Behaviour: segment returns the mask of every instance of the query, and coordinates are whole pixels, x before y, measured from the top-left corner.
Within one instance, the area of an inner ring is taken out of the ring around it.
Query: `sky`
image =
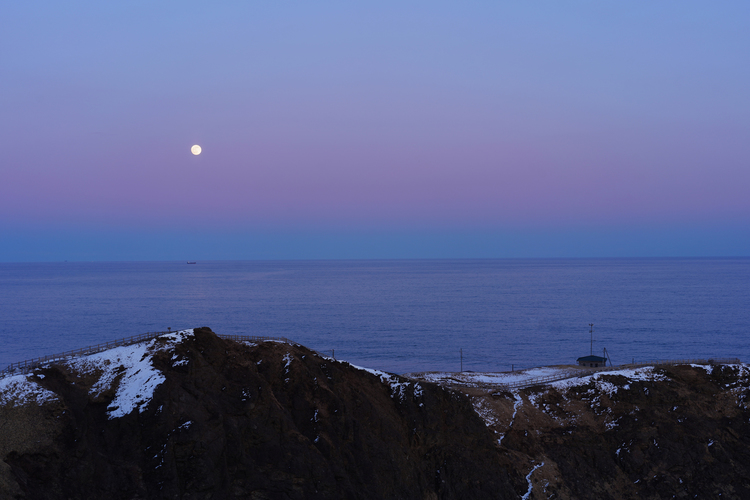
[[[393,258],[635,257],[750,256],[750,3],[744,1],[708,2],[674,1],[394,2],[183,2],[3,2],[0,6],[0,261]],[[198,157],[189,152],[193,143],[204,149]]]

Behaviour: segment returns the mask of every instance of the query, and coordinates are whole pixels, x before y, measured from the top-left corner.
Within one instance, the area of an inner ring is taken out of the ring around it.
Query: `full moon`
[[[191,151],[193,155],[198,155],[201,153],[202,149],[199,145],[196,144],[191,147]]]

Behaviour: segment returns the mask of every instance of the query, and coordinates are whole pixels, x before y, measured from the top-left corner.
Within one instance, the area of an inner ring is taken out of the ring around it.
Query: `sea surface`
[[[153,331],[208,326],[220,334],[282,336],[354,364],[399,373],[423,371],[500,371],[537,366],[571,363],[592,351],[589,323],[594,323],[593,354],[601,355],[605,347],[614,364],[661,359],[736,357],[750,362],[750,259],[607,259],[303,261],[167,262],[79,263],[0,263],[0,365]]]

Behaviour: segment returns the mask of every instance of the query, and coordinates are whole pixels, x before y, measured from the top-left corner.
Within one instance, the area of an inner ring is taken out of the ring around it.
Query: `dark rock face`
[[[598,378],[502,393],[466,387],[466,394],[380,372],[370,372],[322,357],[301,346],[272,342],[248,345],[221,339],[205,327],[178,339],[161,337],[131,352],[130,365],[73,362],[51,366],[15,383],[0,382],[0,499],[405,499],[499,498],[572,499],[750,498],[750,370],[747,366],[679,367],[647,369],[638,375],[599,374]],[[120,396],[129,387],[130,400]]]
[[[629,380],[622,376],[600,375],[600,384],[592,382],[564,389],[536,387],[524,390],[515,395],[509,393],[474,397],[494,406],[500,418],[495,430],[506,433],[502,443],[504,452],[545,465],[533,473],[533,498],[613,499],[710,498],[750,499],[750,410],[747,405],[750,394],[750,374],[745,366],[694,367],[681,365],[653,370],[653,380]],[[517,397],[524,400],[512,425],[508,430],[508,407]]]
[[[107,412],[114,395],[114,388],[91,396],[96,378],[61,364],[38,371],[37,383],[57,395],[58,400],[39,405],[0,405],[0,424],[11,432],[0,438],[0,453],[5,464],[0,469],[0,497],[36,499],[108,498],[113,499],[197,499],[250,498],[254,499],[517,498],[527,483],[497,447],[495,438],[473,410],[467,397],[433,385],[368,373],[343,363],[325,359],[304,347],[273,342],[250,346],[218,338],[206,327],[168,351],[154,351],[152,363],[165,377],[148,404],[121,417],[111,418]]]

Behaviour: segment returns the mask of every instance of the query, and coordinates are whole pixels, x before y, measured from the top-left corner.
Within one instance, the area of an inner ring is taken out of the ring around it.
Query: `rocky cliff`
[[[463,389],[472,396],[474,405],[501,442],[501,453],[516,457],[519,464],[536,464],[528,479],[533,488],[530,498],[612,499],[711,498],[750,499],[750,412],[748,408],[750,373],[746,365],[708,365],[649,367],[599,374],[511,392],[494,392]]]
[[[526,483],[498,451],[492,433],[474,411],[467,397],[431,384],[422,384],[383,373],[367,371],[322,357],[301,346],[275,342],[250,345],[224,340],[202,327],[40,369],[29,376],[4,379],[0,388],[0,457],[0,495],[4,498],[55,499],[92,498],[124,499],[199,498],[305,499],[458,498],[518,498],[516,491]]]
[[[165,335],[152,340],[41,368],[28,375],[0,378],[0,498],[47,499],[221,499],[226,498],[271,499],[380,499],[719,498],[750,498],[750,372],[745,365],[649,367],[571,379],[511,392],[469,387],[453,390],[431,383],[356,367],[321,356],[301,346],[281,342],[243,343],[220,339],[208,327]]]

